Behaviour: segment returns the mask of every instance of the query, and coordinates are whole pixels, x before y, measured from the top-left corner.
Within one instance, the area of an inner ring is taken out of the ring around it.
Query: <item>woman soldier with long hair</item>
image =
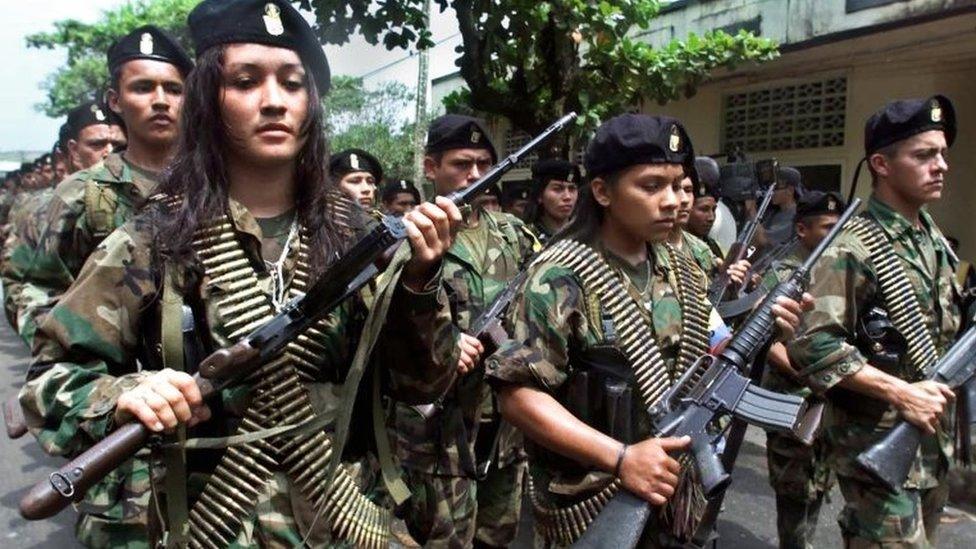
[[[193,346],[179,328],[191,311],[201,354],[233,344],[272,316],[320,276],[354,234],[356,206],[345,206],[327,182],[321,98],[331,84],[327,61],[308,24],[287,0],[204,0],[188,17],[199,63],[187,82],[180,146],[155,205],[108,237],[90,258],[77,280],[40,327],[28,379],[20,398],[31,427],[47,452],[68,456],[79,453],[111,432],[116,425],[133,419],[168,438],[179,438],[186,428],[209,437],[256,432],[255,439],[221,450],[188,452],[185,467],[165,449],[165,479],[143,453],[107,476],[80,504],[79,538],[93,546],[149,546],[166,523],[167,542],[192,546],[295,546],[313,531],[318,536],[336,516],[368,522],[364,528],[343,530],[355,543],[379,545],[385,516],[360,501],[333,497],[346,484],[325,477],[332,446],[324,431],[270,437],[266,429],[336,414],[336,398],[362,330],[366,306],[352,298],[306,332],[244,384],[226,389],[207,406],[189,372],[176,371]],[[429,402],[450,384],[454,370],[434,365],[458,363],[456,342],[435,337],[449,328],[450,318],[439,282],[439,263],[461,214],[451,202],[440,198],[436,205],[425,203],[404,217],[412,254],[392,292],[391,314],[382,329],[395,333],[376,353],[394,357],[380,382],[402,401]]]
[[[709,335],[710,310],[703,291],[692,295],[682,283],[674,287],[656,248],[675,252],[663,245],[676,222],[682,182],[693,160],[685,131],[676,119],[623,114],[604,123],[597,131],[584,158],[590,180],[572,221],[552,241],[530,268],[524,289],[517,297],[508,316],[512,339],[487,360],[487,373],[497,392],[504,417],[525,432],[530,459],[530,491],[538,532],[547,547],[570,545],[579,537],[612,494],[623,487],[659,507],[674,499],[684,471],[670,454],[688,448],[688,438],[654,438],[646,411],[697,357],[716,344],[721,335]],[[645,531],[645,541],[652,546],[673,543],[689,527],[669,509]],[[799,323],[800,304],[791,301],[775,308],[778,325],[788,334]]]

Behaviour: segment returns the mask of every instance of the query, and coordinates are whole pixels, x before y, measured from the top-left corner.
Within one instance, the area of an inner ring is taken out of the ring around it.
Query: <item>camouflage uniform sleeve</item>
[[[867,250],[849,234],[841,236],[835,245],[829,248],[817,263],[811,275],[812,280],[809,292],[814,298],[814,309],[805,315],[800,335],[788,347],[789,360],[795,365],[804,381],[817,393],[822,394],[845,378],[858,372],[867,361],[854,344],[859,313],[858,305],[867,302],[876,291],[876,281],[869,265]]]
[[[18,329],[17,321],[18,317],[17,313],[19,297],[21,292],[23,276],[21,259],[25,251],[23,246],[15,231],[11,230],[4,241],[2,257],[0,261],[0,278],[2,282],[4,297],[4,312],[10,326],[16,330]]]
[[[510,221],[515,229],[516,234],[518,235],[518,241],[520,258],[523,262],[542,249],[542,245],[535,233],[526,225],[524,221],[517,217],[509,214]]]
[[[151,273],[149,240],[136,229],[135,222],[131,222],[111,235],[95,250],[74,284],[45,318],[35,335],[34,354],[28,373],[28,379],[19,396],[28,423],[43,448],[50,453],[69,456],[82,451],[111,432],[115,402],[122,392],[135,386],[148,374],[135,372],[140,316],[158,295],[155,278]]]
[[[487,377],[494,384],[511,384],[531,387],[551,393],[565,382],[569,373],[569,346],[571,339],[582,340],[581,334],[586,333],[586,316],[584,312],[584,297],[580,286],[573,273],[562,267],[543,264],[535,266],[509,312],[508,323],[511,328],[512,338],[487,360]]]
[[[389,365],[390,382],[388,390],[395,399],[408,404],[427,403],[441,396],[453,383],[460,352],[458,347],[459,331],[452,321],[448,299],[440,270],[423,292],[414,292],[399,282],[391,301],[388,317],[383,328],[376,352],[381,363]]]
[[[74,281],[88,256],[94,251],[94,241],[84,226],[84,181],[76,177],[85,173],[81,173],[59,185],[46,210],[45,218],[41,219],[40,239],[23,271],[24,293],[30,301],[25,304],[26,314],[26,323],[36,326],[58,296],[64,293]]]

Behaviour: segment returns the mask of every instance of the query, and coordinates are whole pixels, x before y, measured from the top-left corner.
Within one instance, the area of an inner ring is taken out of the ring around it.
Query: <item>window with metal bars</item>
[[[843,146],[846,102],[846,77],[840,77],[791,85],[729,94],[723,98],[723,153],[738,150],[745,152],[786,150]]]

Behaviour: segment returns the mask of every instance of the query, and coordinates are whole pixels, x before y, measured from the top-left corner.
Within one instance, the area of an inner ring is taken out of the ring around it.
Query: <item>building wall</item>
[[[664,107],[649,105],[644,112],[675,116],[686,124],[697,151],[703,154],[722,154],[723,102],[726,94],[841,76],[847,77],[846,113],[843,146],[782,151],[759,151],[747,153],[753,159],[775,156],[784,165],[840,164],[842,189],[846,196],[855,169],[863,154],[863,128],[867,118],[887,101],[900,98],[925,97],[938,93],[948,96],[953,101],[958,117],[958,138],[950,152],[948,182],[942,201],[931,206],[931,211],[945,232],[957,236],[962,242],[962,256],[976,259],[976,226],[972,222],[972,209],[976,202],[976,158],[973,153],[976,149],[976,15],[971,14],[785,54],[778,60],[742,73],[720,76],[716,81],[701,88],[693,98],[671,103]],[[857,195],[865,198],[870,190],[870,176],[862,169]]]

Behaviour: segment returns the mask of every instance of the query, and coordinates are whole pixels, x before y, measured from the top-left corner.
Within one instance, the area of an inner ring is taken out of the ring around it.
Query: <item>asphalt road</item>
[[[37,522],[24,521],[18,514],[17,507],[20,498],[30,485],[54,470],[63,461],[44,455],[29,434],[18,440],[10,440],[0,434],[0,533],[0,547],[67,549],[80,546],[73,539],[74,512],[70,508],[53,519]],[[719,525],[721,547],[741,549],[756,549],[776,546],[774,497],[767,480],[764,445],[765,437],[760,431],[749,429]],[[27,350],[4,321],[0,322],[0,395],[5,401],[21,385],[26,366]],[[955,520],[941,526],[939,547],[968,549],[976,545],[976,515],[953,509]],[[843,502],[836,488],[822,511],[814,547],[841,547],[841,537],[835,519]],[[531,547],[531,520],[526,512],[516,547]]]

